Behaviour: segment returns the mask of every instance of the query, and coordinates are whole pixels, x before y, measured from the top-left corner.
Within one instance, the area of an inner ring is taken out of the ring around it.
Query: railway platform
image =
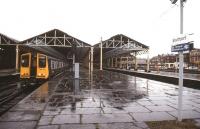
[[[155,72],[157,71],[147,72],[149,73],[142,71],[127,70],[123,69],[109,68],[104,68],[105,70],[112,71],[116,72],[130,75],[154,80],[162,82],[170,83],[173,84],[178,85],[178,73],[168,72]],[[183,84],[184,86],[197,89],[200,89],[199,84],[200,86],[200,74],[193,74],[185,73],[184,75]]]
[[[80,70],[80,85],[74,89],[74,82],[72,73],[68,72],[46,82],[24,99],[0,117],[0,125],[1,129],[19,129],[23,128],[34,129],[119,129],[123,128],[132,129],[150,129],[145,122],[152,121],[175,120],[177,116],[178,90],[176,85],[155,81],[133,76],[123,74],[109,71],[100,72],[95,70],[92,75],[86,70]],[[183,119],[189,119],[200,120],[200,90],[184,87],[183,98]]]
[[[1,70],[0,71],[0,85],[4,85],[10,82],[17,81],[19,78],[19,73],[15,71],[17,70],[13,69],[3,69]]]

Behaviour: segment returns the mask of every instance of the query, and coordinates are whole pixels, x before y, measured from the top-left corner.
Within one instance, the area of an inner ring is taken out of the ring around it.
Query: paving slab
[[[130,107],[141,106],[140,104],[135,101],[131,101],[133,102],[127,103],[126,107]]]
[[[101,108],[74,108],[76,109],[71,110],[73,109],[65,109],[61,111],[62,116],[64,114],[93,114],[97,113],[95,114],[101,113],[102,113],[102,112]]]
[[[54,117],[52,121],[52,124],[60,124],[75,123],[80,123],[80,115],[58,115]]]
[[[162,106],[163,106],[171,104],[168,100],[154,100],[150,102],[154,103],[155,105]]]
[[[128,114],[93,114],[89,115],[83,115],[82,119],[82,123],[106,123],[121,122],[133,122],[133,121],[132,117]]]
[[[167,111],[176,111],[176,109],[166,105],[164,106],[147,106],[145,107],[153,112]]]
[[[139,103],[141,105],[145,106],[149,106],[156,105],[150,101],[137,101],[137,103]]]
[[[53,116],[42,116],[39,121],[38,125],[49,125],[51,122],[53,118]]]
[[[183,119],[191,119],[200,118],[200,113],[196,111],[192,110],[184,110],[183,112],[182,110],[182,115]],[[176,111],[172,111],[174,112],[167,112],[177,118],[178,114],[177,116],[178,112]]]
[[[198,108],[192,105],[187,105],[183,104],[182,109],[183,110],[193,110],[198,109]],[[170,104],[170,106],[176,109],[178,109],[178,105],[176,104]]]
[[[192,101],[200,104],[200,98],[196,99],[193,99]]]
[[[99,124],[98,126],[99,128],[97,129],[143,129],[141,128],[136,126],[132,123],[113,123],[111,124]]]
[[[37,122],[35,121],[27,121],[23,122],[0,122],[0,129],[35,129]]]
[[[150,112],[150,110],[149,110],[143,106],[136,106],[134,107],[125,107],[124,110],[131,113],[142,112]]]
[[[20,111],[29,110],[42,111],[44,109],[45,105],[45,103],[41,104],[36,103],[32,102],[28,102],[24,103],[19,103],[9,110],[12,111]]]
[[[131,113],[132,117],[137,121],[158,121],[171,120],[175,120],[175,117],[174,117],[169,114],[165,112],[151,112],[149,113]]]
[[[97,129],[95,124],[64,124],[66,125],[61,125],[60,129]]]
[[[200,109],[198,108],[197,108],[194,110],[200,113]]]
[[[156,100],[169,100],[171,98],[164,96],[155,96],[157,97],[153,96],[150,96],[149,98],[151,101]]]
[[[22,112],[20,111],[18,112],[7,112],[0,117],[0,121],[30,121],[39,120],[40,116],[40,112],[36,111],[26,111]]]
[[[76,107],[79,108],[96,108],[100,107],[100,103],[98,101],[96,102],[76,102]],[[73,106],[69,103],[70,104],[66,106],[66,108],[70,108]]]
[[[59,125],[48,125],[46,126],[38,126],[37,129],[59,129]]]
[[[43,113],[43,115],[49,115],[54,116],[52,115],[57,115],[61,112],[60,111],[57,107],[56,109],[49,110],[45,110]]]
[[[103,113],[107,113],[105,114],[109,113],[113,114],[114,113],[124,113],[122,114],[127,113],[129,113],[127,111],[122,108],[115,108],[109,107],[111,108],[102,108]]]
[[[194,104],[193,106],[197,108],[198,109],[200,109],[200,104]]]
[[[145,129],[149,129],[148,125],[144,122],[134,122],[134,126],[135,125],[140,128]]]

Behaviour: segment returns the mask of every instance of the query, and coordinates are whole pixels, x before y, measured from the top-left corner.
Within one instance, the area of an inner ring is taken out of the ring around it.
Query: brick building
[[[189,61],[190,59],[190,65],[193,66],[198,67],[200,70],[200,49],[195,49],[190,52],[190,56]]]
[[[150,66],[155,69],[155,68],[157,69],[159,67],[161,69],[173,68],[177,68],[179,63],[179,54],[161,54],[163,55],[159,55],[154,57],[150,59]],[[195,68],[193,67],[198,67],[199,70],[200,68],[200,49],[194,49],[192,50],[188,53],[184,53],[184,66],[186,69]]]

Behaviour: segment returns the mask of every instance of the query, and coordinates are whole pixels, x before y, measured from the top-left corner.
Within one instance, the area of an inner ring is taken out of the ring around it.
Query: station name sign
[[[186,39],[187,41],[187,37],[185,36],[183,36],[181,37],[175,38],[172,40],[174,44],[175,43],[181,42],[179,43],[183,42],[187,42]]]
[[[181,35],[177,37],[172,39],[172,41],[174,45],[172,45],[171,50],[171,52],[176,52],[185,51],[189,51],[193,49],[193,45],[192,41],[193,43],[192,39],[193,39],[191,35]]]

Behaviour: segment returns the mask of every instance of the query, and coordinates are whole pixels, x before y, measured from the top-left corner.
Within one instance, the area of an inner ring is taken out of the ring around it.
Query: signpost
[[[179,89],[178,104],[178,121],[182,121],[182,112],[181,114],[182,108],[182,102],[183,86],[183,66],[184,60],[183,55],[183,51],[192,49],[190,47],[194,45],[187,44],[190,42],[186,42],[183,44],[179,44],[172,46],[172,52],[179,52]],[[180,34],[183,34],[183,3],[187,1],[185,0],[180,0]],[[180,36],[177,40],[173,40],[173,42],[179,41],[183,41],[187,38],[181,37]],[[175,3],[179,0],[171,0],[172,4],[177,4]]]

